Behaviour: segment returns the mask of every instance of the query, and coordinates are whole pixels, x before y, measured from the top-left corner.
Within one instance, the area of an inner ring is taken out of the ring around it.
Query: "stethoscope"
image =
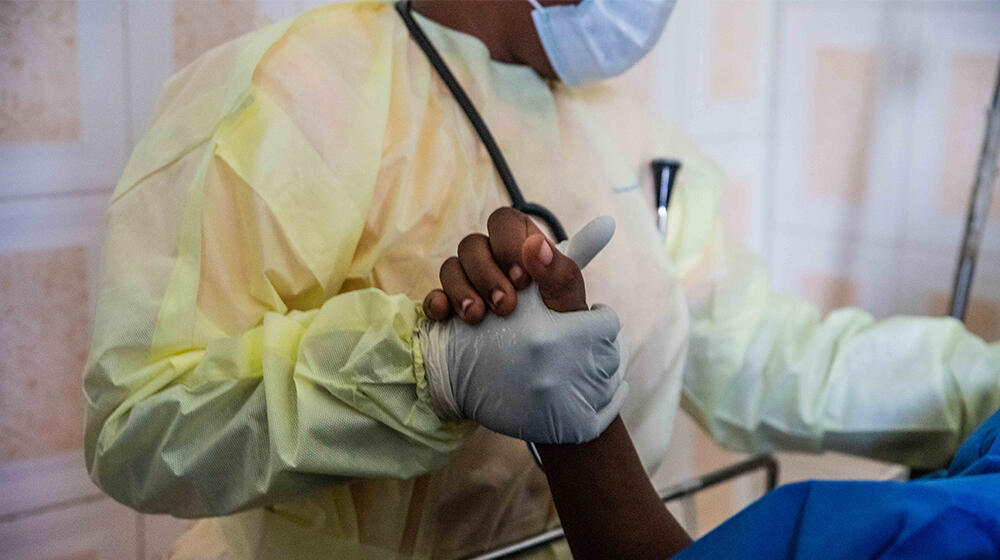
[[[564,228],[552,211],[539,204],[526,201],[500,149],[483,119],[441,56],[413,17],[411,10],[410,0],[401,0],[395,3],[395,8],[402,18],[411,36],[424,53],[432,66],[448,88],[454,98],[460,106],[485,147],[510,198],[512,207],[524,213],[541,219],[547,226],[558,243],[568,239]],[[675,178],[680,167],[680,163],[673,160],[656,160],[651,163],[656,183],[657,225],[661,235],[666,235],[667,221],[667,209]],[[528,442],[528,448],[537,464],[541,466],[541,459],[533,443]]]
[[[542,205],[526,201],[500,149],[483,119],[438,52],[413,17],[409,0],[400,0],[394,5],[405,23],[411,36],[420,47],[437,73],[444,82],[463,111],[485,147],[510,198],[512,207],[524,213],[538,218],[545,222],[557,242],[564,242],[568,238],[561,223],[551,211]],[[527,447],[537,465],[541,468],[542,460],[533,442],[527,442]]]
[[[524,213],[539,218],[545,223],[558,243],[564,241],[568,238],[561,223],[551,211],[542,205],[526,201],[499,147],[481,116],[438,52],[413,17],[409,0],[401,0],[394,5],[405,23],[411,36],[422,50],[436,72],[444,82],[463,111],[485,147],[510,198],[512,207]]]
[[[433,68],[444,82],[463,111],[487,150],[497,172],[511,200],[512,207],[526,214],[540,218],[547,226],[558,243],[568,238],[561,223],[551,211],[542,205],[526,201],[499,147],[481,116],[436,49],[412,16],[410,0],[400,0],[395,5],[411,36],[422,50]],[[657,228],[661,236],[667,236],[667,211],[675,182],[681,166],[679,161],[672,159],[656,159],[651,162],[651,168],[654,180],[654,192],[657,215]]]

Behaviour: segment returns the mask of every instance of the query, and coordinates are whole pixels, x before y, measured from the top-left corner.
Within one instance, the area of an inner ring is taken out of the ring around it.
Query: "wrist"
[[[443,421],[452,421],[464,419],[455,399],[447,359],[447,353],[448,343],[451,337],[451,322],[436,322],[422,317],[415,330],[416,344],[422,356],[423,368],[432,407],[436,415]]]

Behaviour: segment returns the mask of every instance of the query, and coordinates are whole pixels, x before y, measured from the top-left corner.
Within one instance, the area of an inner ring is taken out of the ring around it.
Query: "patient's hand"
[[[467,417],[498,433],[539,443],[582,443],[601,433],[617,414],[627,394],[618,339],[621,324],[613,309],[599,304],[588,310],[581,268],[609,242],[615,226],[611,217],[596,218],[559,249],[543,236],[523,214],[510,210],[494,212],[489,221],[490,236],[470,235],[461,242],[457,257],[448,258],[440,272],[444,290],[435,290],[424,301],[429,320],[421,321],[418,335],[430,396],[434,410],[443,421]],[[453,308],[459,317],[447,319]],[[515,286],[526,288],[518,294]],[[490,317],[487,306],[496,313]]]
[[[446,259],[440,270],[441,289],[431,291],[424,300],[423,307],[428,318],[438,321],[448,319],[453,313],[468,324],[478,324],[490,311],[501,316],[510,315],[517,306],[517,292],[529,286],[535,280],[545,305],[554,311],[565,312],[587,309],[585,287],[582,275],[575,261],[559,251],[545,236],[527,215],[511,208],[502,208],[493,212],[488,220],[488,236],[476,233],[465,237],[458,245],[457,256]]]

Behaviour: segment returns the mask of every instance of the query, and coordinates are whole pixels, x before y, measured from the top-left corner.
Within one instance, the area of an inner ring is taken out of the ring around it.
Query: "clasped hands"
[[[600,303],[588,308],[581,269],[611,240],[615,222],[609,217],[598,217],[561,245],[555,247],[525,214],[508,207],[495,211],[488,220],[488,235],[472,234],[460,241],[456,256],[446,260],[439,271],[442,288],[429,293],[422,304],[428,320],[421,323],[419,337],[428,384],[436,414],[444,420],[468,418],[496,432],[536,443],[582,443],[598,437],[617,415],[629,388],[622,378],[624,367],[618,336],[621,326],[615,311]]]

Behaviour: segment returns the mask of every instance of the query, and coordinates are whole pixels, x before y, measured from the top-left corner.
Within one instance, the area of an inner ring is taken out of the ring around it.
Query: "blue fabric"
[[[996,412],[961,445],[948,469],[918,480],[906,482],[811,481],[783,486],[762,498],[684,550],[677,559],[871,559],[1000,559],[1000,412]]]

